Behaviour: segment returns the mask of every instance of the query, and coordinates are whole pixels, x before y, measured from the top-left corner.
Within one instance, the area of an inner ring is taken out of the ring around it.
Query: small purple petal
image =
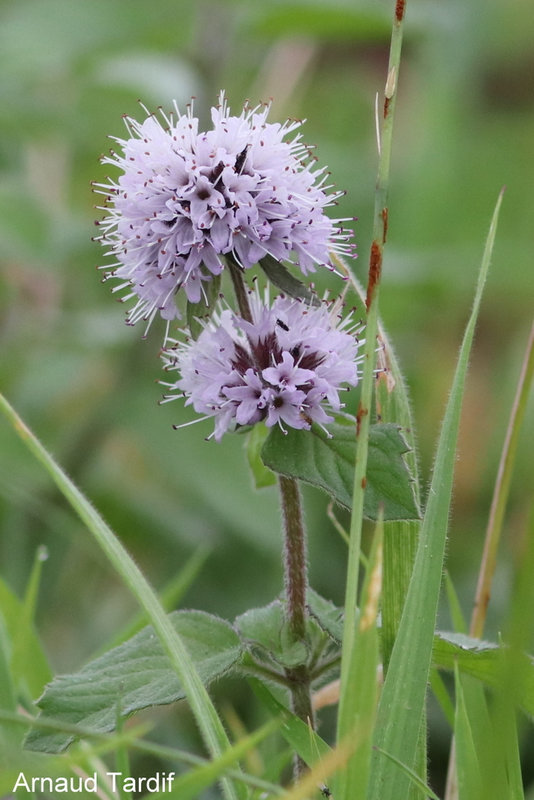
[[[180,315],[174,298],[183,285],[189,300],[201,297],[201,281],[208,280],[222,270],[221,256],[231,254],[247,270],[268,254],[278,260],[286,260],[298,266],[305,275],[319,264],[327,264],[330,250],[351,255],[350,232],[342,229],[341,220],[330,220],[324,211],[341,195],[323,188],[322,171],[316,169],[298,135],[288,139],[301,123],[267,123],[269,106],[245,107],[239,116],[232,116],[222,93],[219,106],[212,109],[213,129],[200,133],[197,119],[190,110],[183,116],[178,110],[162,125],[154,115],[141,123],[126,117],[129,138],[116,140],[119,149],[101,160],[122,170],[117,180],[97,185],[96,190],[105,195],[107,215],[99,223],[102,243],[113,264],[108,275],[120,281],[120,287],[137,300],[134,308],[128,312],[128,322],[151,319],[157,311],[169,320]],[[158,285],[164,273],[169,279],[164,288]]]
[[[263,301],[257,290],[249,295],[252,322],[237,317],[230,309],[216,310],[196,340],[178,344],[162,353],[167,371],[178,370],[180,378],[167,388],[186,397],[186,404],[192,404],[198,414],[215,417],[214,439],[219,440],[223,433],[238,426],[255,424],[263,420],[269,428],[278,424],[282,428],[309,429],[312,422],[323,425],[333,420],[326,410],[338,411],[343,407],[338,396],[343,384],[354,385],[358,382],[359,343],[350,316],[340,322],[337,306],[309,306],[297,300],[279,297],[270,305],[267,297]]]

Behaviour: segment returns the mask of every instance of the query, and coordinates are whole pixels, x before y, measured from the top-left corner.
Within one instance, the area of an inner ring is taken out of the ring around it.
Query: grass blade
[[[379,657],[377,621],[382,579],[383,519],[377,523],[364,584],[362,589],[361,612],[348,670],[348,684],[350,688],[346,701],[340,711],[338,722],[338,732],[339,742],[351,741],[356,744],[347,762],[347,767],[336,777],[333,795],[340,800],[349,800],[366,797],[370,768],[372,741],[378,694],[377,673]]]
[[[457,757],[457,774],[458,792],[460,800],[473,800],[480,797],[481,781],[479,762],[470,721],[464,697],[463,689],[458,668],[455,667],[455,682],[456,704],[454,734]]]
[[[515,458],[521,425],[525,414],[529,394],[534,374],[534,324],[531,329],[529,339],[512,409],[498,471],[486,533],[484,549],[470,629],[471,636],[481,637],[483,632],[487,607],[489,602],[492,580],[496,565],[497,553]]]
[[[168,655],[173,668],[181,681],[207,748],[213,757],[219,757],[230,745],[225,730],[212,702],[180,637],[172,626],[154,591],[122,544],[96,510],[54,460],[4,397],[0,393],[0,408],[31,452],[45,468],[69,503],[91,532],[117,572],[144,610]],[[230,780],[224,779],[223,790],[227,800],[238,800],[244,796],[240,787]]]
[[[179,798],[179,800],[194,800],[199,797],[202,791],[219,780],[229,767],[233,766],[264,739],[276,731],[281,724],[281,719],[271,719],[258,730],[242,738],[221,756],[217,759],[175,778],[173,782],[171,791],[158,792],[150,795],[155,800],[165,800],[165,798]]]
[[[493,216],[479,274],[473,307],[466,328],[439,440],[427,507],[422,525],[416,559],[397,638],[393,650],[378,710],[376,745],[411,768],[417,746],[431,661],[433,639],[445,552],[461,406],[472,342],[491,255],[502,197],[500,193]],[[374,761],[370,800],[405,800],[409,789],[409,781],[391,761],[377,755]]]

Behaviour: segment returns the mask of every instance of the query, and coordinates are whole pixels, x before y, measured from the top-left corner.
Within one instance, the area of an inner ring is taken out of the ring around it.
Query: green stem
[[[306,626],[308,614],[306,596],[308,582],[307,566],[306,538],[299,489],[297,480],[279,475],[279,480],[284,527],[284,581],[286,601],[286,613],[291,638],[295,641],[304,641],[306,637]],[[310,670],[306,663],[287,670],[285,674],[291,697],[291,706],[294,713],[305,722],[313,726],[314,722],[311,694]],[[238,307],[243,319],[252,322],[252,316],[246,288],[240,266],[229,256],[228,264]],[[295,758],[295,779],[299,778],[307,767],[300,758]]]
[[[287,620],[291,637],[296,641],[304,641],[306,637],[306,626],[308,615],[306,595],[308,585],[306,535],[304,525],[298,484],[295,479],[279,475],[279,480],[284,526],[284,579]],[[313,727],[314,721],[311,693],[311,684],[310,671],[307,663],[285,670],[291,696],[291,706],[295,715]],[[296,757],[294,767],[295,778],[299,779],[307,767],[300,757]]]
[[[247,291],[242,274],[242,268],[237,264],[230,254],[227,258],[227,262],[239,310],[242,318],[248,322],[252,322],[252,316],[248,299]]]
[[[478,638],[482,638],[491,591],[491,586],[496,564],[498,547],[502,530],[502,526],[509,490],[521,425],[523,420],[534,373],[534,324],[531,330],[508,425],[494,490],[486,534],[473,611],[470,624],[470,635]],[[453,738],[450,749],[445,796],[445,800],[458,800],[458,787],[456,773],[456,744]]]
[[[349,663],[356,633],[356,617],[364,493],[366,481],[368,442],[375,368],[376,346],[378,327],[378,301],[381,276],[383,251],[387,235],[388,210],[387,203],[394,114],[401,51],[405,0],[397,0],[393,23],[387,79],[385,87],[380,140],[378,170],[375,197],[373,236],[371,247],[366,302],[367,309],[365,357],[362,379],[360,403],[357,415],[357,442],[355,474],[345,601],[345,616],[341,681],[340,708],[338,720],[338,740],[342,740],[349,730],[352,723],[345,718],[344,708],[350,692],[349,681]]]
[[[470,634],[475,637],[482,637],[491,590],[491,586],[496,564],[497,554],[516,452],[522,423],[534,374],[534,324],[530,334],[503,447],[489,517],[473,612],[470,627]]]

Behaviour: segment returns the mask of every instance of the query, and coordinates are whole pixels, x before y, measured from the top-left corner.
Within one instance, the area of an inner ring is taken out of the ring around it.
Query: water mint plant
[[[230,476],[239,489],[225,500],[230,532],[247,495],[261,491],[280,506],[278,521],[264,534],[278,555],[275,592],[266,600],[242,603],[243,553],[216,580],[240,607],[237,612],[206,611],[202,592],[197,609],[181,608],[181,598],[208,555],[174,568],[170,589],[155,590],[125,544],[0,394],[0,409],[74,509],[143,614],[70,673],[57,675],[48,665],[32,623],[43,561],[40,551],[22,602],[0,580],[0,795],[62,796],[65,792],[123,800],[161,796],[207,800],[318,800],[327,796],[339,800],[527,800],[521,777],[519,714],[534,715],[534,664],[530,631],[534,610],[534,537],[524,537],[510,611],[495,642],[482,640],[514,458],[534,372],[534,335],[530,335],[496,483],[470,629],[464,621],[452,574],[445,579],[453,630],[442,630],[438,610],[446,554],[462,403],[471,352],[503,196],[501,191],[493,215],[427,488],[418,457],[414,419],[403,374],[379,311],[383,267],[387,283],[390,167],[406,2],[395,0],[389,62],[381,101],[377,103],[378,164],[366,283],[356,276],[352,235],[332,208],[341,196],[300,138],[301,122],[278,123],[271,104],[247,105],[234,117],[222,92],[206,130],[192,108],[126,119],[128,134],[103,161],[113,175],[94,187],[106,197],[98,240],[106,249],[107,275],[130,306],[127,323],[145,322],[145,336],[156,316],[166,323],[162,348],[146,357],[179,418],[171,431],[152,383],[153,403],[142,404],[142,416],[161,420],[171,470],[195,471],[205,458],[204,495],[193,498],[199,509],[214,494],[228,492],[226,455],[233,448],[251,468],[252,481]],[[429,775],[426,748],[429,685],[451,730],[449,777],[442,793]],[[336,600],[317,592],[315,582],[335,549],[327,514],[347,544]],[[177,714],[163,719],[146,709],[177,704],[190,711],[201,739],[202,755],[184,750]],[[176,484],[168,499],[173,519],[164,557],[182,523],[180,511],[190,486]],[[152,777],[139,775],[140,753],[162,765]],[[159,521],[157,507],[141,533],[152,544]],[[232,686],[239,686],[238,711],[254,732],[246,733],[231,704]],[[329,279],[329,291],[320,294],[310,279],[314,271]],[[308,487],[318,487],[328,496],[328,511],[309,494]],[[324,560],[315,561],[318,529]],[[199,420],[209,423],[209,435],[194,425]],[[130,381],[142,381],[128,362]],[[228,545],[214,536],[213,550]],[[191,525],[191,539],[203,532]],[[147,718],[159,729],[147,731]]]
[[[341,220],[332,220],[324,211],[341,196],[328,185],[326,169],[317,167],[310,148],[302,144],[298,120],[281,124],[267,121],[270,106],[245,107],[239,116],[232,116],[223,92],[218,105],[211,109],[212,129],[201,132],[191,104],[183,115],[176,105],[172,114],[150,115],[142,122],[126,117],[129,139],[116,139],[118,150],[103,158],[103,163],[120,168],[122,175],[94,188],[106,196],[108,215],[98,223],[103,233],[99,237],[109,259],[106,275],[119,281],[112,291],[125,292],[124,299],[134,303],[126,318],[131,325],[141,319],[149,323],[157,313],[168,321],[180,316],[176,297],[181,288],[190,302],[197,303],[206,295],[204,285],[222,272],[227,257],[244,269],[250,269],[266,255],[296,264],[305,276],[319,265],[331,265],[330,251],[350,253],[352,233],[343,229]]]

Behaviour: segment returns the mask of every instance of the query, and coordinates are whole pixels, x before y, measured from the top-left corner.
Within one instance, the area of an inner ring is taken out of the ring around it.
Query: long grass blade
[[[498,548],[515,459],[521,426],[525,413],[529,394],[534,374],[534,323],[530,334],[507,430],[497,476],[486,534],[483,554],[470,628],[471,635],[480,638],[483,634],[485,619],[491,591],[491,584],[496,564]]]
[[[30,451],[45,468],[74,510],[89,529],[116,571],[144,610],[168,655],[173,668],[181,682],[207,747],[213,757],[219,757],[230,745],[222,723],[210,698],[181,639],[169,621],[154,591],[130,555],[96,510],[54,460],[4,397],[0,393],[0,408]],[[241,787],[228,779],[224,779],[223,790],[227,800],[238,800],[245,796]]]
[[[472,342],[493,246],[502,197],[500,193],[493,216],[479,274],[473,307],[467,324],[439,439],[427,506],[421,530],[415,564],[397,637],[393,650],[378,710],[376,744],[408,766],[412,766],[419,736],[431,661],[432,647],[442,575],[458,433],[462,400]],[[408,779],[397,770],[392,762],[377,755],[375,759],[370,796],[371,800],[405,800],[409,788]]]
[[[382,582],[383,542],[384,524],[380,518],[377,523],[364,584],[362,589],[361,610],[349,666],[348,676],[350,691],[340,713],[338,723],[338,733],[339,741],[352,741],[356,743],[345,768],[336,776],[333,795],[339,800],[349,800],[366,797],[370,769],[372,742],[378,697],[377,670],[379,658],[377,620]]]
[[[381,278],[383,254],[387,236],[389,179],[394,116],[402,47],[406,1],[395,3],[387,74],[378,147],[379,153],[374,207],[373,236],[370,250],[366,305],[367,310],[365,350],[359,409],[357,415],[357,442],[346,587],[345,596],[345,618],[344,622],[339,721],[347,717],[343,706],[350,703],[350,682],[351,662],[356,634],[356,616],[364,497],[366,482],[369,431],[376,359],[376,341],[378,329],[378,303]],[[343,740],[338,721],[338,741]]]

